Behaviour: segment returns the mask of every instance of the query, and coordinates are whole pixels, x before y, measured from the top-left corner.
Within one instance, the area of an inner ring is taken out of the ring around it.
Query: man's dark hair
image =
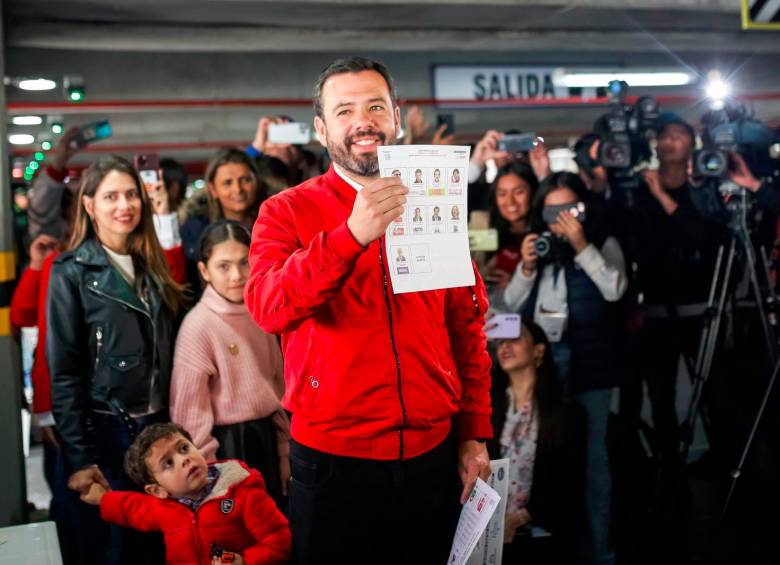
[[[355,56],[335,60],[322,71],[317,80],[314,87],[313,102],[314,109],[317,116],[324,119],[322,100],[322,89],[324,84],[330,77],[338,74],[351,73],[356,73],[364,71],[374,71],[380,74],[384,79],[388,87],[392,103],[394,108],[398,105],[397,98],[397,93],[395,83],[388,69],[382,62],[361,57]]]
[[[159,440],[168,438],[175,435],[181,435],[191,442],[193,437],[182,427],[173,423],[162,423],[149,425],[137,436],[125,454],[124,463],[125,472],[131,480],[140,486],[155,484],[156,482],[146,462],[150,450],[153,444]]]

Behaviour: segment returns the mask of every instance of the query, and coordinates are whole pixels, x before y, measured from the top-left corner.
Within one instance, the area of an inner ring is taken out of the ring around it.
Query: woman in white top
[[[587,477],[585,503],[587,518],[587,542],[583,550],[585,562],[612,563],[615,557],[609,546],[610,493],[611,487],[606,446],[606,432],[612,388],[618,385],[623,375],[623,362],[620,315],[616,304],[627,290],[627,279],[623,254],[618,241],[609,234],[603,202],[600,197],[589,192],[577,175],[563,172],[550,175],[534,196],[531,214],[532,233],[525,237],[522,247],[522,259],[503,295],[504,306],[511,311],[518,311],[541,326],[548,337],[564,388],[581,403],[587,414]]]

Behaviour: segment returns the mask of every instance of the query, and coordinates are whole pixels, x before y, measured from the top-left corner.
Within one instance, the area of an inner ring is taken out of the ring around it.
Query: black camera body
[[[659,106],[653,97],[642,97],[634,105],[626,104],[625,100],[629,85],[622,81],[612,81],[608,87],[608,96],[610,103],[610,110],[598,120],[596,129],[599,134],[600,142],[598,163],[608,169],[626,170],[634,167],[641,162],[649,160],[652,155],[648,139],[657,132],[658,111]]]
[[[557,238],[549,231],[543,231],[533,243],[535,253],[540,258],[545,258],[551,255],[556,244]]]

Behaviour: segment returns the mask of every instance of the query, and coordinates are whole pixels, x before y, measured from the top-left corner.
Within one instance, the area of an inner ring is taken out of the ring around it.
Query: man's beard
[[[380,141],[382,145],[392,144],[393,140],[387,143],[387,136],[383,132],[375,130],[365,130],[357,133],[351,136],[347,136],[342,143],[338,144],[327,138],[327,148],[332,161],[348,171],[363,177],[372,177],[378,175],[379,171],[378,158],[377,153],[365,153],[358,156],[353,154],[350,149],[354,143],[353,138],[368,135],[377,137]]]

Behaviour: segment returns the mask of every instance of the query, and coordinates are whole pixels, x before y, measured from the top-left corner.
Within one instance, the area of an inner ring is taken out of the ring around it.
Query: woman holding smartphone
[[[47,355],[52,383],[52,407],[69,475],[68,487],[85,494],[94,481],[112,488],[129,488],[123,469],[123,455],[135,435],[148,424],[168,420],[168,398],[177,318],[183,308],[182,286],[174,281],[154,229],[149,198],[136,171],[125,159],[109,156],[91,165],[85,172],[77,198],[76,216],[68,251],[59,256],[52,267],[47,306]],[[133,533],[102,522],[96,509],[80,505],[79,532],[82,563],[112,563],[144,551],[147,543],[126,541]]]

